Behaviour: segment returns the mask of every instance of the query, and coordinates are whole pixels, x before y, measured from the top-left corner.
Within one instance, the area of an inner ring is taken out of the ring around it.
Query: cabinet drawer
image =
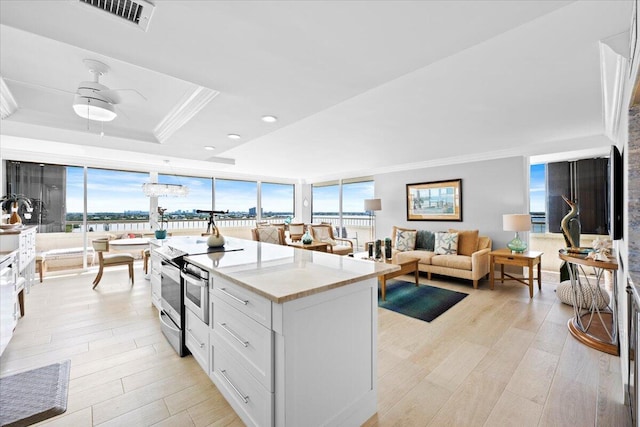
[[[213,345],[228,351],[234,358],[269,391],[273,391],[273,344],[273,332],[227,304],[218,298],[214,296],[213,323]]]
[[[246,425],[251,426],[268,426],[273,425],[274,395],[262,387],[247,371],[242,368],[232,356],[223,350],[213,346],[212,350],[213,354],[212,361],[213,366],[212,379],[218,388]]]
[[[507,256],[496,256],[492,259],[494,259],[494,263],[507,265],[526,266],[528,265],[528,260],[526,259]]]
[[[185,345],[192,353],[196,360],[204,370],[205,372],[209,372],[208,360],[209,342],[209,334],[207,325],[199,320],[190,310],[185,308],[186,327],[185,336]]]
[[[268,299],[258,295],[244,288],[219,277],[215,277],[213,281],[213,295],[223,301],[260,323],[266,327],[271,329],[271,303]]]

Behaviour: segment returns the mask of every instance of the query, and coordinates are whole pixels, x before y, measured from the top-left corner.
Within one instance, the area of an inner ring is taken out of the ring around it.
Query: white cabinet
[[[209,371],[209,356],[208,352],[209,346],[209,327],[203,322],[188,308],[183,308],[185,311],[185,346],[189,349],[196,360],[207,374]]]
[[[377,398],[376,374],[377,294],[377,280],[367,279],[308,296],[277,304],[214,273],[211,292],[211,310],[209,358],[209,376],[246,425],[273,426],[361,425],[376,412]]]
[[[2,256],[0,263],[0,355],[1,355],[11,339],[21,313],[19,298],[21,298],[24,288],[24,278],[18,276],[18,250]]]
[[[28,226],[18,230],[5,230],[0,236],[0,252],[8,252],[17,250],[18,274],[25,279],[25,284],[28,290],[34,282],[35,276],[36,240],[36,236],[37,226]]]
[[[150,258],[150,274],[149,274],[151,289],[151,300],[153,305],[159,310],[161,309],[161,258],[155,252],[152,247]]]

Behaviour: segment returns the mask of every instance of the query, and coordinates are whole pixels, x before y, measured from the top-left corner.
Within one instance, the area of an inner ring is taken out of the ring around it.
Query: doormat
[[[423,321],[430,322],[438,317],[467,296],[469,294],[426,285],[419,285],[417,288],[414,283],[398,280],[391,280],[386,282],[386,301],[381,301],[381,290],[377,291],[379,295],[378,302],[379,307],[394,311]]]
[[[28,426],[60,414],[66,411],[67,405],[70,365],[70,359],[66,361],[23,372],[0,378],[0,426]]]

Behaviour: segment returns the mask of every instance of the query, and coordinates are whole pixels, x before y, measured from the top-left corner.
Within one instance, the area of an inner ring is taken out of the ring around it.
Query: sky
[[[546,212],[546,208],[545,169],[545,164],[536,164],[530,166],[530,212]]]

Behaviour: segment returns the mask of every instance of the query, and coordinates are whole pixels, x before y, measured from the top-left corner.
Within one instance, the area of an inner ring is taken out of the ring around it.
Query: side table
[[[512,253],[509,248],[504,248],[493,251],[489,253],[490,271],[490,289],[494,290],[494,276],[495,264],[500,264],[501,275],[500,279],[502,284],[506,280],[515,280],[529,287],[530,298],[533,298],[534,276],[533,270],[537,264],[537,277],[539,290],[541,290],[541,260],[542,252],[534,251],[526,251],[522,253]],[[510,275],[504,272],[504,265],[511,265],[524,267],[528,267],[529,274],[528,281]]]

